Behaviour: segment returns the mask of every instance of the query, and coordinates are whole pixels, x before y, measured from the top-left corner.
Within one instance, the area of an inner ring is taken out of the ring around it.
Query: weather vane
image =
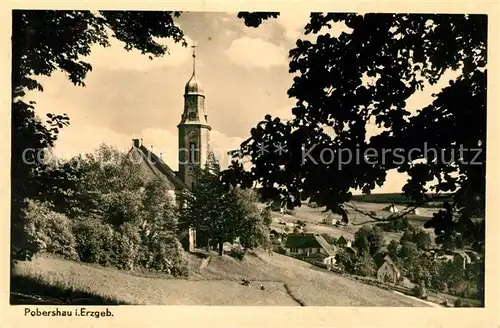
[[[192,47],[191,45],[192,50],[193,64],[193,75],[195,72],[195,63],[196,51],[196,47],[198,47],[198,45],[196,41],[194,41]]]

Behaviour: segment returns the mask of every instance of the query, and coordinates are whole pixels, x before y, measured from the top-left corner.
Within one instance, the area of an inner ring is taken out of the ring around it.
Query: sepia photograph
[[[488,15],[460,13],[387,13],[280,11],[57,10],[16,9],[11,11],[10,278],[10,305],[22,305],[24,316],[37,316],[43,305],[58,306],[49,316],[109,316],[115,305],[385,307],[485,308],[485,247]],[[88,307],[75,309],[67,306],[106,305],[103,313]]]

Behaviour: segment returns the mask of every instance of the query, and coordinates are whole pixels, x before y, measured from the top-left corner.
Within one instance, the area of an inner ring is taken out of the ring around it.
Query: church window
[[[197,163],[197,151],[198,151],[196,147],[196,143],[195,142],[191,142],[190,144],[189,151],[189,163],[193,164]]]
[[[196,120],[196,113],[194,112],[190,112],[188,116],[189,120],[194,121],[192,120]]]

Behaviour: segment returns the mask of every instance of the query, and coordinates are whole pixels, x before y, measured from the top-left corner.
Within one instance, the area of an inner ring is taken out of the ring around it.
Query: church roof
[[[196,77],[196,65],[195,61],[196,57],[195,51],[196,45],[192,45],[193,51],[193,55],[192,53],[193,61],[193,72],[191,77],[190,80],[186,83],[185,88],[185,95],[199,95],[203,96],[203,88],[201,83],[200,82]]]
[[[147,166],[152,173],[157,176],[166,178],[173,188],[180,190],[189,189],[185,183],[181,180],[179,178],[173,170],[159,157],[150,150],[143,145],[139,143],[137,139],[135,139],[132,147],[128,154],[135,152],[141,156],[142,163]]]
[[[185,88],[185,95],[203,95],[204,91],[201,83],[197,78],[194,72],[193,73],[193,74],[188,82],[186,83]]]

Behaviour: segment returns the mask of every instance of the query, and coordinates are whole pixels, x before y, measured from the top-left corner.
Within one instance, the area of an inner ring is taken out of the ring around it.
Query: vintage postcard
[[[5,279],[0,327],[70,325],[95,326],[288,326],[469,326],[494,327],[497,288],[494,232],[498,224],[488,217],[495,216],[495,129],[492,125],[497,95],[498,43],[493,40],[498,8],[495,2],[412,4],[384,1],[361,4],[323,3],[255,7],[211,2],[139,4],[67,5],[61,8],[35,3],[13,3],[2,17],[10,24],[6,86],[5,155],[2,189],[5,207],[3,267]]]

